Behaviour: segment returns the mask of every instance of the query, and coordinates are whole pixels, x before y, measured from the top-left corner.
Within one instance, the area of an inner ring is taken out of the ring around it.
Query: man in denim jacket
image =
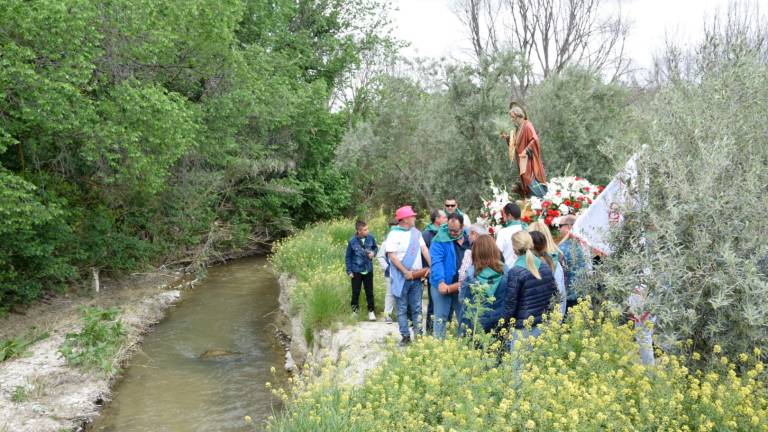
[[[357,221],[355,226],[356,230],[356,234],[348,243],[345,259],[346,271],[351,279],[352,289],[352,294],[351,305],[353,313],[357,313],[359,306],[359,301],[361,286],[365,288],[366,299],[368,308],[368,319],[371,321],[376,321],[374,301],[373,280],[373,259],[378,250],[375,237],[369,233],[369,229],[366,223],[362,221]]]

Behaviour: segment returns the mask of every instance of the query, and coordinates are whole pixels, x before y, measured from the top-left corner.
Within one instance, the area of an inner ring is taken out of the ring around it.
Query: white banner
[[[630,184],[636,184],[637,176],[636,160],[639,155],[635,154],[627,163],[622,171],[617,174],[604,190],[594,201],[584,214],[580,215],[573,226],[571,234],[584,242],[590,247],[606,255],[611,253],[612,249],[608,241],[610,237],[610,230],[614,227],[621,224],[623,220],[622,210],[630,206],[633,194],[629,191]]]

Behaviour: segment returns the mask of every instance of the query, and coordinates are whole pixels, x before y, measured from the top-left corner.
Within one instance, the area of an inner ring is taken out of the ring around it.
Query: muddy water
[[[271,366],[282,371],[283,355],[275,337],[273,322],[277,308],[278,284],[263,258],[248,258],[210,269],[208,276],[194,291],[185,293],[182,300],[144,341],[140,352],[132,359],[114,393],[113,399],[89,430],[115,432],[238,431],[253,430],[254,426],[246,427],[243,418],[247,415],[252,417],[256,426],[261,426],[264,419],[279,408],[265,387],[266,382],[276,382],[270,370]],[[201,353],[213,348],[242,353],[218,358],[200,358]],[[281,375],[276,381],[286,378]]]

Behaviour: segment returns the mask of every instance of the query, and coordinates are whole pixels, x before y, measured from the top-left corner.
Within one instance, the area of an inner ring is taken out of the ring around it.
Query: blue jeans
[[[459,305],[459,300],[458,293],[455,293],[446,295],[440,294],[438,287],[432,286],[430,289],[434,307],[434,333],[435,337],[442,339],[445,337],[447,323],[450,322]]]
[[[403,337],[410,336],[409,325],[409,318],[412,323],[415,335],[421,335],[421,316],[423,288],[421,280],[406,280],[400,297],[395,297],[397,312],[397,316],[400,332]]]

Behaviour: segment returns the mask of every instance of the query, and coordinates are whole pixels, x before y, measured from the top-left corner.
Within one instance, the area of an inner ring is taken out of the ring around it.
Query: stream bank
[[[366,374],[380,364],[387,355],[387,341],[399,340],[399,331],[396,323],[386,323],[380,319],[374,322],[361,321],[351,325],[337,325],[314,332],[311,347],[306,343],[303,317],[291,307],[292,292],[297,282],[288,274],[282,273],[278,278],[280,289],[279,299],[281,315],[278,321],[279,330],[287,335],[285,370],[300,370],[305,367],[316,369],[327,363],[342,366],[337,372],[337,377],[347,383],[355,385],[363,382]]]
[[[93,298],[81,298],[57,297],[47,304],[41,303],[30,308],[25,316],[7,317],[0,321],[5,335],[13,331],[19,334],[31,327],[48,332],[50,336],[30,346],[26,355],[0,363],[0,432],[37,432],[71,430],[80,431],[96,415],[111,395],[111,387],[117,375],[108,375],[98,370],[86,370],[68,366],[58,351],[67,333],[78,331],[81,325],[79,307],[84,306],[119,307],[121,311],[119,316],[125,325],[126,333],[125,341],[114,357],[114,363],[121,366],[136,350],[144,334],[160,321],[168,308],[179,300],[182,290],[193,286],[194,282],[189,276],[176,272],[166,271],[137,275],[118,281],[105,281],[100,293]],[[27,396],[21,400],[14,394],[22,388]]]

